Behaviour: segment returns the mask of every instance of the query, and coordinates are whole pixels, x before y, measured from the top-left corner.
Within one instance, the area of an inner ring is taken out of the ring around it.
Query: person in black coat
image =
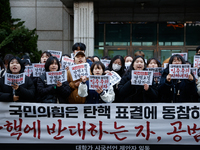
[[[33,102],[34,95],[35,93],[35,89],[34,85],[32,81],[29,77],[25,76],[25,83],[21,85],[16,84],[16,83],[11,86],[5,85],[5,81],[4,83],[5,77],[1,78],[0,81],[0,101],[3,102],[14,102],[12,101],[19,102]],[[25,68],[22,62],[21,63],[21,59],[17,57],[12,57],[8,64],[7,73],[14,74],[19,74],[24,72],[24,68]]]
[[[128,71],[126,73],[122,78],[119,84],[119,94],[121,102],[136,103],[152,102],[156,102],[158,98],[158,92],[156,87],[152,82],[152,85],[150,85],[144,84],[144,86],[138,85],[132,85],[131,82],[131,76],[132,70],[145,70],[145,66],[146,66],[144,58],[141,56],[136,56],[133,60],[130,66]]]
[[[67,99],[71,92],[70,86],[69,85],[67,81],[66,81],[62,83],[59,81],[58,80],[56,85],[47,85],[46,77],[46,73],[42,75],[38,78],[37,85],[37,90],[39,102],[46,103],[57,103],[57,98],[59,101],[59,103],[68,103]],[[59,62],[57,58],[53,56],[52,56],[48,58],[45,64],[45,68],[46,72],[53,71],[58,71],[60,70],[60,66]]]
[[[188,79],[171,79],[171,75],[169,73],[169,64],[187,64],[181,55],[172,55],[170,59],[167,68],[165,69],[164,70],[162,74],[159,88],[158,88],[160,96],[160,102],[182,102],[197,102],[197,89],[194,76],[192,73],[190,74]]]

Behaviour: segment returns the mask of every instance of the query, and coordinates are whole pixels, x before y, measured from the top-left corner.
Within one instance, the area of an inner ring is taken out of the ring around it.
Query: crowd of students
[[[87,103],[87,104],[110,103],[147,103],[164,102],[168,103],[185,102],[198,102],[200,92],[197,87],[200,87],[200,81],[191,73],[187,79],[171,79],[171,75],[169,73],[169,64],[186,64],[186,62],[181,55],[174,55],[169,58],[167,67],[162,71],[163,72],[159,83],[156,79],[153,79],[152,85],[145,84],[143,85],[131,85],[131,76],[132,70],[145,70],[148,68],[154,68],[161,67],[161,64],[159,60],[155,58],[150,58],[145,64],[144,53],[140,51],[135,53],[135,57],[129,56],[123,57],[119,55],[114,56],[112,59],[106,56],[100,59],[108,59],[111,60],[109,65],[105,67],[98,56],[86,57],[85,54],[86,46],[82,43],[75,43],[72,48],[74,55],[74,64],[90,63],[90,75],[101,75],[110,74],[113,70],[121,77],[121,81],[112,86],[110,86],[108,90],[103,90],[100,86],[95,90],[90,90],[87,76],[81,76],[80,79],[73,81],[71,72],[68,67],[66,68],[67,72],[67,81],[63,82],[57,81],[57,85],[47,85],[47,81],[46,74],[44,74],[39,77],[33,77],[32,73],[30,77],[25,76],[25,83],[21,85],[15,84],[9,86],[5,84],[5,73],[18,74],[23,73],[26,65],[30,65],[30,60],[27,55],[21,58],[21,59],[10,54],[7,54],[4,58],[4,60],[0,60],[0,65],[1,69],[0,76],[0,102],[28,102],[51,103],[59,103],[82,104]],[[49,52],[45,51],[41,56],[40,63],[45,63],[45,72],[59,71],[61,67],[61,62]],[[67,53],[61,56],[64,57],[70,57]]]

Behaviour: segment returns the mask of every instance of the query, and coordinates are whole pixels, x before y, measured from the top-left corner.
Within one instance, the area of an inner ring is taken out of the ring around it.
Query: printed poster
[[[132,70],[132,74],[131,83],[133,85],[143,85],[145,84],[152,85],[153,75],[153,71],[146,71]]]
[[[110,80],[110,76],[104,75],[90,75],[89,78],[89,89],[94,90],[95,90],[99,87],[101,87],[103,89],[109,89],[110,83],[109,78]]]
[[[33,77],[38,77],[45,73],[45,67],[44,69],[45,64],[43,63],[35,63],[31,66],[33,66]]]
[[[100,61],[105,65],[103,66],[108,67],[108,65],[109,65],[111,60],[100,59]]]
[[[24,71],[26,76],[30,77],[30,76],[33,71],[33,66],[25,66],[25,70]]]
[[[118,73],[114,72],[116,71],[111,71],[111,75],[110,73],[105,74],[110,76],[110,83],[112,86],[120,82],[121,78]]]
[[[191,65],[189,64],[169,64],[169,72],[171,75],[171,79],[188,79],[190,72]]]
[[[67,67],[74,65],[74,59],[73,59],[66,57],[62,57],[62,68],[63,70]]]
[[[5,85],[6,85],[10,86],[14,84],[16,84],[21,85],[25,83],[25,73],[17,74],[16,74],[5,73],[5,83],[4,81]]]
[[[200,55],[194,55],[194,59],[193,66],[199,68],[200,66]]]
[[[62,51],[50,50],[47,51],[50,52],[52,55],[53,56],[57,57],[60,62],[62,55]]]
[[[62,83],[66,81],[67,81],[67,74],[66,70],[61,70],[63,71],[58,71],[46,72],[47,81],[47,85],[56,84],[57,84],[57,81],[60,81]]]
[[[84,76],[89,77],[90,73],[90,67],[88,63],[82,63],[84,64],[72,65],[74,66],[69,66],[69,69],[73,79],[73,81],[80,79],[81,76]]]

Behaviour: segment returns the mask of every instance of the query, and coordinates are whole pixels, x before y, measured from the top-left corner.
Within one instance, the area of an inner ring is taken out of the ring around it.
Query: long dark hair
[[[12,57],[9,62],[8,64],[7,73],[12,73],[10,69],[10,64],[13,59],[16,59],[19,63],[21,67],[20,71],[19,72],[19,73],[23,73],[25,68],[25,67],[20,58],[18,57]]]
[[[121,67],[119,71],[115,71],[121,76],[125,73],[125,62],[124,58],[120,55],[115,55],[117,56],[114,56],[111,60],[110,64],[108,66],[107,70],[108,70],[112,71],[113,69],[112,68],[112,64],[113,64],[115,60],[120,59],[122,67]]]
[[[54,63],[55,59],[56,61],[56,62],[58,66],[57,72],[58,71],[60,70],[60,64],[58,59],[56,59],[58,58],[54,56],[50,56],[47,60],[45,64],[45,68],[46,72],[50,71],[49,68],[50,65]]]
[[[100,67],[99,67],[100,65],[103,71],[103,74],[102,75],[106,74],[105,73],[105,68],[104,64],[100,61],[95,61],[97,62],[94,62],[91,66],[90,70],[92,74],[93,75],[94,75],[93,72],[95,66],[97,65],[97,68],[100,69]]]

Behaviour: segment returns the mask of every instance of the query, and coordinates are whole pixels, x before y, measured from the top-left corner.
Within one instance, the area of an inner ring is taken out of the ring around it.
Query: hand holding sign
[[[15,83],[11,85],[14,90],[17,90],[19,87],[20,86],[16,83]]]
[[[15,96],[14,94],[13,99],[13,101],[18,101],[19,100],[19,96]]]
[[[144,90],[147,91],[148,91],[149,87],[149,85],[148,84],[144,84]]]
[[[62,83],[59,81],[57,81],[57,85],[55,86],[60,87],[62,86]]]
[[[100,87],[98,87],[96,91],[99,95],[100,94],[103,92],[103,89]]]

